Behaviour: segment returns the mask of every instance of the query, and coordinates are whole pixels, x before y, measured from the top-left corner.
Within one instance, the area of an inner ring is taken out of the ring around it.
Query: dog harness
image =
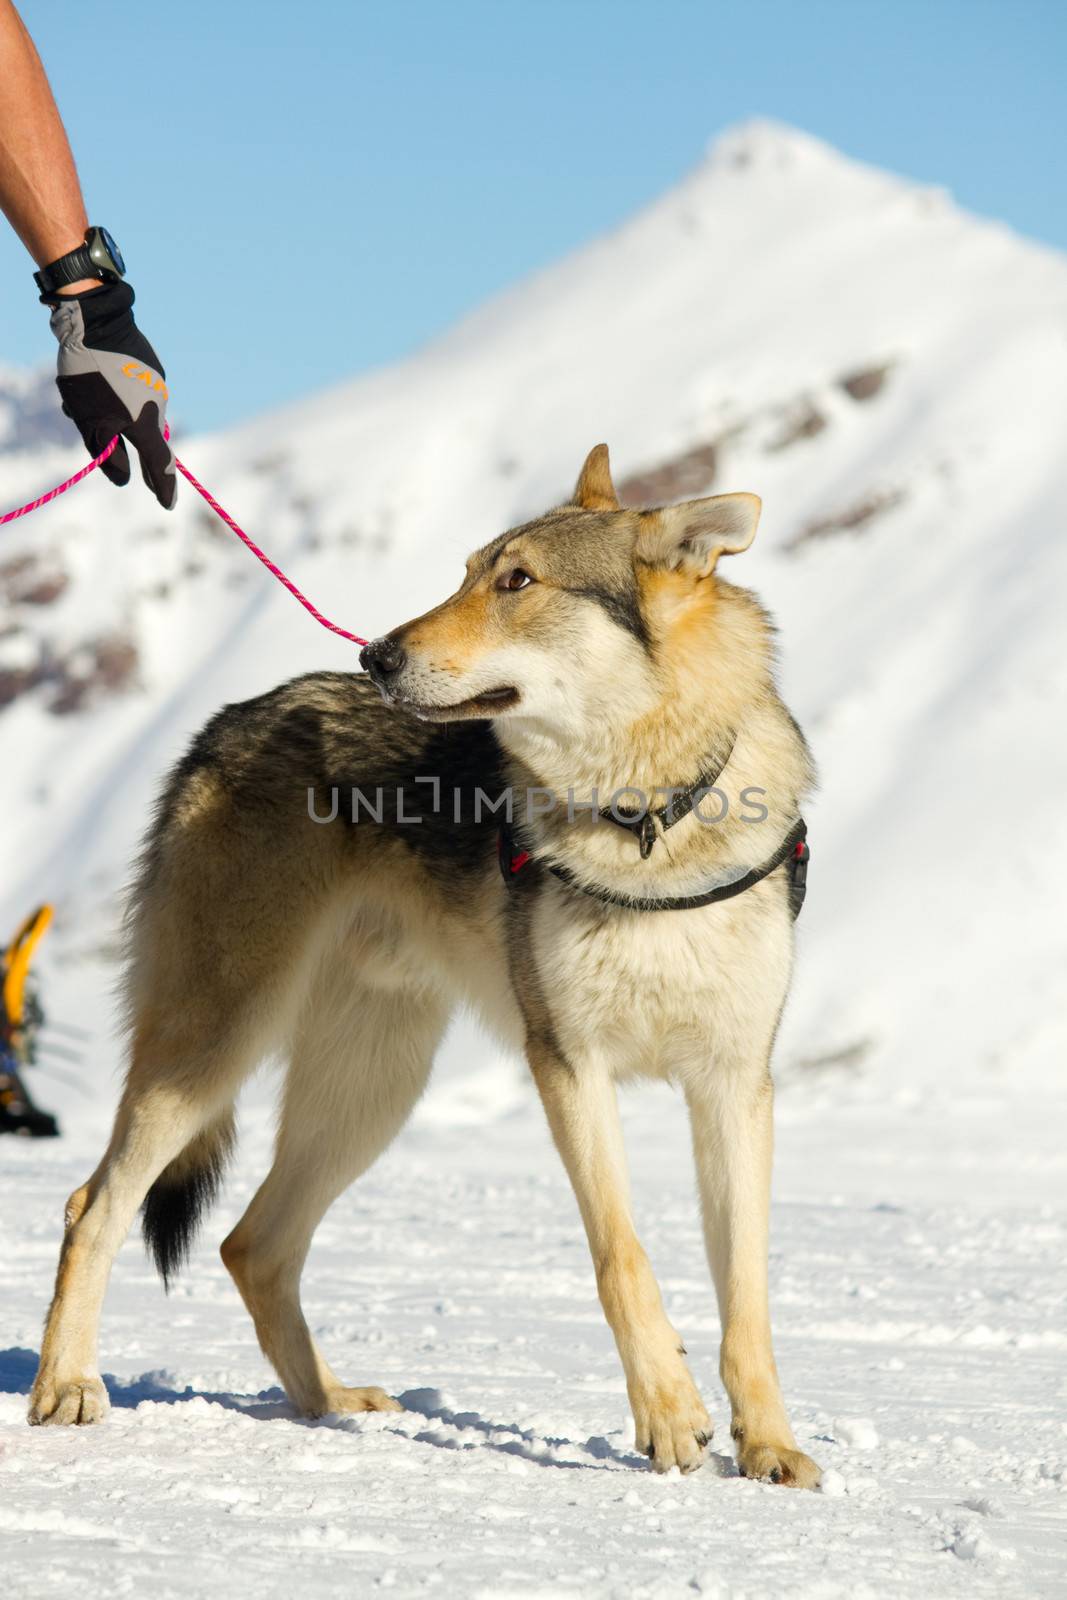
[[[806,894],[807,867],[810,855],[805,821],[799,817],[777,849],[762,865],[747,870],[733,880],[697,894],[677,897],[639,897],[582,882],[566,867],[550,862],[545,863],[549,871],[564,884],[601,902],[632,910],[649,912],[695,909],[737,897],[788,862],[790,907],[794,921],[799,916]],[[669,801],[664,807],[632,813],[618,807],[600,809],[600,817],[636,834],[642,861],[649,859],[658,837],[689,815],[712,789],[731,758],[736,741],[736,733],[731,735],[725,753],[688,788],[671,788]],[[498,862],[507,887],[515,888],[521,873],[532,865],[541,865],[531,853],[517,844],[509,823],[503,824],[498,832]]]
[[[807,867],[810,858],[806,824],[800,817],[773,854],[761,865],[747,870],[736,879],[697,894],[677,897],[638,897],[582,882],[564,866],[549,862],[546,867],[556,878],[570,887],[601,902],[636,911],[649,912],[695,909],[730,899],[743,893],[788,862],[789,868],[789,892],[791,912],[794,920],[799,916],[806,894]],[[528,867],[541,865],[530,852],[518,846],[510,828],[505,824],[498,832],[498,860],[503,879],[510,889],[516,887],[520,876]]]
[[[789,906],[796,921],[808,891],[808,823],[798,817],[777,850],[762,864],[701,894],[678,894],[677,898],[616,893],[593,883],[583,883],[570,870],[551,861],[544,863],[551,874],[567,886],[609,906],[622,906],[626,910],[692,910],[735,898],[789,862]],[[732,733],[724,754],[685,789],[670,789],[670,801],[653,811],[628,811],[620,806],[609,806],[598,813],[604,821],[626,829],[636,837],[642,861],[648,861],[658,838],[690,814],[719,781],[734,750],[738,734]],[[511,890],[527,867],[542,865],[533,855],[518,844],[509,822],[503,822],[496,841],[501,875]]]

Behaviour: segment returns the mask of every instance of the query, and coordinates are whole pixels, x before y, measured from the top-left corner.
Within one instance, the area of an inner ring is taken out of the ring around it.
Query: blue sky
[[[756,114],[793,122],[855,156],[949,188],[962,204],[1067,249],[1067,115],[1062,83],[1067,46],[1067,0],[453,0],[305,0],[303,6],[266,0],[98,0],[21,0],[21,9],[48,67],[74,146],[92,219],[111,227],[126,255],[142,322],[168,367],[175,416],[188,427],[216,427],[402,355],[496,290],[616,223],[677,180],[725,125]],[[0,361],[28,364],[51,359],[52,346],[19,243],[0,226]]]

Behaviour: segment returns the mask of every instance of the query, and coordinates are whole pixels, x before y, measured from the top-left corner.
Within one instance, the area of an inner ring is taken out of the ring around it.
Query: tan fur
[[[602,1306],[614,1335],[625,1372],[638,1449],[650,1455],[663,1471],[674,1463],[687,1471],[699,1465],[713,1426],[686,1365],[680,1339],[666,1317],[657,1285],[630,1218],[625,1161],[612,1074],[606,1062],[580,1077],[549,1050],[534,1045],[528,1056],[553,1135],[576,1194],[589,1242]]]
[[[590,451],[582,468],[573,497],[573,503],[583,509],[593,511],[618,511],[620,506],[611,476],[608,447],[604,444],[599,444]]]
[[[552,791],[561,805],[524,825],[534,855],[564,865],[578,880],[628,894],[686,896],[764,861],[788,831],[813,780],[806,746],[775,690],[770,625],[756,600],[718,575],[719,556],[751,539],[758,500],[729,495],[654,514],[619,510],[603,446],[584,464],[573,502],[476,553],[457,595],[389,636],[405,653],[382,706],[365,679],[313,676],[221,716],[170,781],[133,895],[127,985],[131,1038],[130,1067],[111,1142],[97,1173],[68,1202],[65,1240],[29,1414],[39,1422],[94,1422],[107,1407],[96,1363],[96,1331],[111,1261],[149,1188],[196,1172],[226,1145],[237,1088],[265,1053],[281,1050],[289,1062],[273,1167],[221,1252],[291,1400],[308,1414],[396,1407],[379,1388],[344,1384],[318,1349],[301,1312],[298,1283],[321,1214],[395,1136],[421,1092],[450,1012],[468,1002],[507,1045],[524,1048],[588,1235],[599,1295],[624,1368],[638,1442],[660,1470],[698,1467],[712,1427],[632,1222],[615,1084],[652,1075],[677,1083],[689,1107],[707,1247],[723,1328],[721,1365],[743,1472],[811,1486],[819,1470],[797,1447],[782,1402],[771,1344],[766,1268],[772,1134],[769,1059],[791,972],[793,932],[781,870],[737,898],[684,913],[647,914],[607,907],[536,871],[509,895],[494,866],[494,827],[418,834],[399,826],[309,822],[305,791],[453,762],[466,782],[488,782],[494,762],[510,785]],[[732,800],[751,785],[763,791],[767,820],[748,824],[736,808],[715,828],[688,817],[642,862],[631,834],[608,823],[569,820],[562,800],[690,782],[720,755]],[[478,697],[496,689],[514,693],[488,733]],[[514,593],[501,580],[519,566],[536,581]]]
[[[491,620],[487,613],[487,585],[483,582],[471,588],[461,601],[431,613],[423,620],[414,643],[433,652],[444,670],[456,671],[470,668],[493,644]]]

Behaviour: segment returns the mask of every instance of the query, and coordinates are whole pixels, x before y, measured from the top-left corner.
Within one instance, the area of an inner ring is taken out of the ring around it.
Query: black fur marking
[[[187,1262],[202,1217],[217,1198],[233,1143],[231,1135],[215,1142],[212,1148],[196,1158],[196,1164],[169,1180],[167,1168],[151,1187],[142,1207],[142,1228],[146,1249],[152,1258],[168,1293],[172,1281]]]
[[[609,616],[616,625],[631,633],[646,650],[650,649],[651,643],[645,622],[635,595],[590,587],[570,589],[569,592],[598,604]]]

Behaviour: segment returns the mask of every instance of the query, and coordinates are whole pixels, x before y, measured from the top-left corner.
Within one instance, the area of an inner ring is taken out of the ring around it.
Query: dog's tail
[[[142,1227],[146,1247],[153,1259],[167,1289],[188,1259],[201,1219],[217,1197],[236,1138],[234,1111],[232,1106],[194,1137],[155,1180],[144,1201]]]

